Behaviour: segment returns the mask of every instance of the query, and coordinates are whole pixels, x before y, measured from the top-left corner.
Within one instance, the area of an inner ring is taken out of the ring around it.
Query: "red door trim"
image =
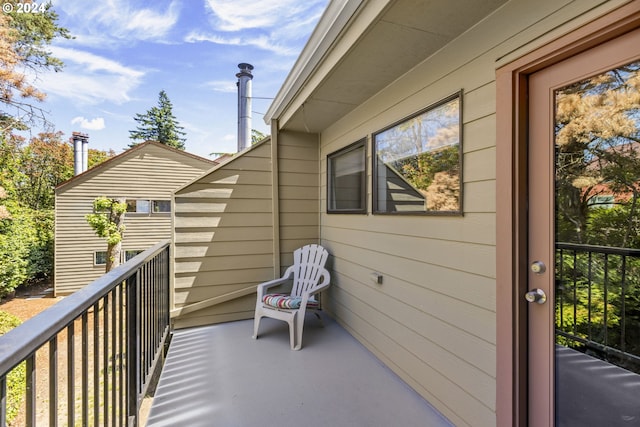
[[[527,308],[522,297],[527,288],[527,217],[526,213],[527,183],[527,79],[530,74],[640,27],[640,0],[635,0],[516,60],[498,69],[496,74],[497,94],[497,164],[501,165],[496,172],[497,212],[497,267],[497,382],[496,411],[498,426],[527,426]]]

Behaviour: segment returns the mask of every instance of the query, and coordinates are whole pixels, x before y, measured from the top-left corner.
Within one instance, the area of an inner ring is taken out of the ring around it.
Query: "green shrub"
[[[7,376],[7,423],[10,424],[19,412],[25,392],[26,380],[26,370],[25,361],[11,371]],[[0,310],[0,336],[21,324],[21,320],[15,316]]]
[[[52,271],[53,247],[53,216],[51,211],[35,211],[28,208],[20,207],[14,203],[7,203],[7,208],[12,216],[0,220],[0,298],[10,293],[18,287],[34,280],[50,276]]]

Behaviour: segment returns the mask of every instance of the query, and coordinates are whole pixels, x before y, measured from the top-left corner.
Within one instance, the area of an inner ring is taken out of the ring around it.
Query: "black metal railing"
[[[164,241],[147,250],[9,332],[0,338],[0,426],[7,425],[8,406],[16,392],[6,385],[13,372],[21,373],[26,367],[26,384],[17,395],[22,405],[19,423],[28,426],[42,425],[57,426],[138,426],[140,405],[152,380],[155,369],[163,362],[165,344],[169,336],[169,241]]]
[[[556,295],[555,302],[557,343],[577,349],[640,374],[640,249],[633,249],[563,243],[556,243]]]

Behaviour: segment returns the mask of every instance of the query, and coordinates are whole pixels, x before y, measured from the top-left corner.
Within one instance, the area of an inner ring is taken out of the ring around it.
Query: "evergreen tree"
[[[56,38],[72,39],[67,29],[58,25],[58,16],[53,9],[51,3],[31,4],[37,8],[37,13],[19,13],[18,4],[23,2],[16,0],[5,0],[4,5],[4,12],[0,14],[0,133],[10,132],[15,129],[24,130],[40,121],[47,122],[44,111],[33,102],[42,101],[46,95],[32,84],[25,76],[25,71],[29,70],[33,73],[44,70],[60,71],[63,66],[62,61],[52,55],[48,47]]]
[[[181,150],[185,149],[185,133],[172,112],[172,104],[164,90],[161,90],[159,94],[158,105],[153,107],[144,114],[136,114],[135,121],[139,124],[136,130],[130,131],[130,139],[144,141],[152,140]],[[128,146],[133,147],[138,144],[134,142]]]

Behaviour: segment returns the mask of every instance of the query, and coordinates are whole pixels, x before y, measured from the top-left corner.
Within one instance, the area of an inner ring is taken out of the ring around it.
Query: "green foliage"
[[[635,62],[575,83],[560,90],[556,96],[555,139],[556,241],[607,247],[640,249],[640,83],[640,62]],[[630,353],[640,357],[640,259],[631,252],[626,256],[610,253],[564,250],[564,254],[557,253],[556,262],[555,290],[556,330],[561,331],[556,343],[576,348],[640,374],[640,364],[619,354]]]
[[[7,412],[7,422],[9,425],[16,416],[20,408],[26,384],[26,364],[23,362],[7,374],[7,402],[6,406]],[[22,323],[20,319],[4,311],[0,311],[0,336],[8,332]]]
[[[125,228],[124,221],[124,214],[127,209],[127,203],[122,199],[112,199],[105,197],[99,197],[94,200],[93,205],[94,213],[85,215],[87,221],[99,237],[105,238],[107,245],[107,257],[106,272],[107,272],[119,265],[121,244]]]
[[[600,241],[596,244],[631,248],[630,240],[634,234],[634,222],[638,222],[637,201],[640,196],[640,115],[640,87],[637,82],[640,78],[640,61],[576,83],[564,88],[557,95],[555,124],[556,146],[556,179],[557,239],[564,242],[583,243],[589,240],[590,228],[596,224],[588,217],[599,212],[590,205],[596,196],[613,195],[616,203],[629,208],[627,218],[618,217],[618,223],[614,226],[621,230],[622,235],[610,234],[611,240]]]
[[[590,209],[587,218],[587,225],[585,233],[585,239],[588,244],[597,245],[601,245],[605,244],[609,246],[623,247],[626,236],[630,227],[630,238],[626,246],[633,248],[640,248],[640,215],[631,215],[631,208],[629,204],[623,204],[608,208],[604,208]]]
[[[7,201],[4,205],[10,216],[0,220],[0,297],[7,295],[23,284],[50,276],[53,270],[53,210],[35,210],[19,206],[15,201]]]
[[[43,10],[39,10],[39,13],[20,13],[16,3],[24,3],[23,1],[11,0],[8,1],[14,5],[13,11],[9,14],[12,19],[10,26],[18,32],[19,36],[15,44],[15,48],[18,53],[31,67],[46,68],[52,68],[56,71],[60,71],[63,66],[62,61],[52,56],[47,47],[54,39],[59,38],[71,39],[72,37],[67,29],[57,25],[58,18],[58,14],[53,10],[52,3],[47,3]]]
[[[54,195],[53,188],[73,176],[73,155],[71,145],[62,141],[62,131],[53,133],[41,133],[31,139],[28,145],[21,149],[20,160],[20,165],[23,178],[18,184],[19,199],[26,205],[34,209],[52,209],[54,205]]]
[[[122,234],[125,228],[120,219],[127,209],[127,204],[121,201],[104,197],[99,197],[94,200],[93,205],[94,213],[85,215],[86,220],[94,230],[98,236],[106,239],[108,244],[116,244],[122,241]]]
[[[251,129],[251,141],[252,145],[257,143],[261,141],[267,137],[268,135],[265,134],[255,129]]]
[[[9,13],[3,13],[0,17],[0,37],[3,41],[3,45],[0,51],[0,61],[3,71],[0,75],[0,100],[9,110],[0,110],[0,128],[6,131],[15,129],[20,130],[28,129],[28,124],[39,118],[46,123],[44,111],[33,104],[32,100],[41,101],[45,98],[45,94],[29,83],[29,79],[25,79],[25,70],[35,73],[41,70],[48,70],[61,71],[63,64],[58,58],[53,57],[47,47],[57,38],[72,39],[68,30],[58,25],[58,16],[53,9],[51,2],[44,4],[43,8],[38,8],[38,13],[19,13],[25,10],[20,8],[26,2],[15,0],[8,0],[3,3],[13,6],[13,11]]]
[[[617,255],[592,254],[568,251],[563,256],[557,255],[556,276],[556,329],[569,335],[640,356],[640,258],[624,257]],[[626,359],[614,360],[607,353],[599,354],[596,346],[591,345],[586,348],[583,343],[561,335],[555,340],[559,344],[580,349],[586,349],[596,356],[605,358],[635,372],[640,372],[640,367]]]
[[[42,133],[34,137],[26,145],[22,138],[0,132],[0,297],[4,296],[23,285],[28,285],[34,281],[49,277],[53,274],[54,226],[54,187],[72,176],[72,154],[69,144],[62,141],[61,133]],[[109,154],[99,151],[97,158],[105,158]]]
[[[172,104],[164,90],[159,93],[158,105],[153,107],[144,114],[136,114],[134,120],[139,124],[136,130],[130,131],[130,139],[137,141],[156,141],[174,148],[185,150],[185,133],[172,112]],[[130,148],[138,144],[131,143]]]
[[[444,172],[452,174],[459,174],[459,145],[453,145],[440,150],[423,152],[416,156],[412,156],[398,161],[403,175],[411,184],[415,188],[421,190],[426,190],[432,183],[436,174],[440,172]]]

